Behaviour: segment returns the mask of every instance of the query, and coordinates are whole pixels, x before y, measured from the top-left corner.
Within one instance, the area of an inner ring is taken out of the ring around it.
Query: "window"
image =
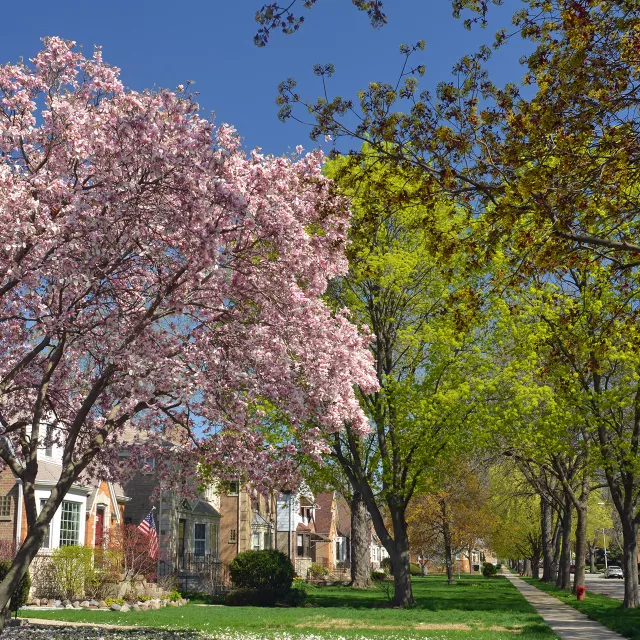
[[[297,534],[297,557],[310,557],[310,534]]]
[[[257,531],[252,534],[252,549],[257,551],[261,550],[260,541],[260,535]]]
[[[229,543],[234,543],[236,542],[237,534],[236,529],[230,529],[229,534]]]
[[[269,532],[264,532],[263,537],[264,535],[264,544],[263,548],[266,549],[270,549],[271,547],[271,538]]]
[[[194,551],[195,555],[201,556],[205,555],[206,539],[206,525],[203,523],[195,523],[194,528]]]
[[[42,548],[47,549],[51,549],[51,531],[52,523],[50,522],[46,530],[41,549]],[[43,509],[47,501],[46,499],[40,499],[40,512]]]
[[[238,481],[230,481],[228,484],[228,488],[227,495],[232,496],[237,496],[239,491],[239,485]]]
[[[80,503],[63,501],[61,507],[60,536],[60,546],[78,545],[79,541],[80,515]]]
[[[306,524],[310,522],[313,516],[313,512],[312,507],[305,506],[301,506],[300,509],[300,515],[304,524]]]
[[[0,520],[11,520],[11,504],[12,500],[10,495],[0,496]]]
[[[348,543],[349,539],[346,537],[336,537],[336,562],[343,562],[348,560]]]

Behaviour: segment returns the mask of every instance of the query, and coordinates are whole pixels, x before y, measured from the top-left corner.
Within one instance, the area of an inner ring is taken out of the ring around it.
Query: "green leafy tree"
[[[406,511],[413,494],[426,484],[437,461],[464,450],[471,443],[470,436],[483,411],[484,403],[479,401],[484,368],[489,366],[480,347],[483,337],[481,277],[469,274],[464,256],[454,253],[460,229],[455,209],[441,204],[435,213],[410,205],[415,185],[397,168],[370,160],[344,174],[345,159],[338,159],[329,166],[330,175],[340,175],[339,185],[352,197],[354,215],[351,237],[349,274],[334,282],[329,296],[337,307],[346,307],[355,321],[370,328],[372,335],[371,347],[381,391],[360,398],[371,423],[372,433],[363,437],[348,425],[328,441],[333,459],[341,466],[353,489],[362,495],[376,532],[391,557],[395,583],[395,604],[404,605],[413,602],[409,569],[409,544]],[[421,225],[426,215],[434,217],[442,240],[437,244]]]

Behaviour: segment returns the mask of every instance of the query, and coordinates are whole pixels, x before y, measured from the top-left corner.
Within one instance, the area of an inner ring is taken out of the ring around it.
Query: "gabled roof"
[[[333,515],[333,510],[334,492],[321,492],[316,497],[317,508],[314,514],[314,518],[316,527],[316,532],[322,534],[329,535],[331,532],[331,526]]]
[[[347,537],[351,537],[351,510],[349,504],[343,497],[338,495],[336,499],[336,525],[337,535]]]
[[[198,500],[195,506],[192,510],[193,513],[210,516],[221,518],[221,513],[217,510],[210,504],[202,500]]]
[[[259,513],[255,512],[252,519],[252,526],[255,527],[269,527],[270,523],[261,515]]]

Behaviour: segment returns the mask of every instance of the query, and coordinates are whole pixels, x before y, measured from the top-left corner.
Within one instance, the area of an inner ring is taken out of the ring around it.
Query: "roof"
[[[195,506],[191,511],[198,514],[211,516],[220,518],[221,516],[220,512],[214,508],[211,504],[201,500],[198,500]]]
[[[347,501],[341,496],[337,496],[336,503],[336,528],[338,536],[351,537],[351,510]]]
[[[263,516],[256,512],[253,516],[252,521],[252,526],[257,527],[268,527],[271,525],[270,524]]]
[[[334,491],[319,493],[316,498],[317,508],[314,514],[314,518],[316,527],[316,532],[328,535],[331,533],[331,525],[333,517],[333,511]]]

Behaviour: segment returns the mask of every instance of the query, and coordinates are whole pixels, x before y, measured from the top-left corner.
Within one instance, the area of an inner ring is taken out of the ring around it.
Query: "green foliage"
[[[487,562],[483,564],[482,572],[485,578],[491,578],[496,577],[497,573],[497,568],[493,563]]]
[[[178,601],[182,599],[183,598],[182,594],[178,591],[174,590],[169,594],[168,599],[171,601]]]
[[[28,569],[19,584],[12,594],[10,603],[11,611],[18,611],[23,606],[27,604],[29,593],[31,586],[31,579]],[[0,582],[5,578],[8,572],[11,567],[12,561],[8,560],[0,561]]]
[[[413,576],[420,576],[422,575],[422,571],[419,565],[415,563],[411,563],[410,566],[410,574]]]
[[[105,602],[109,607],[114,604],[123,605],[127,601],[123,600],[125,599],[109,597],[105,599]]]
[[[386,572],[382,571],[372,571],[371,574],[371,579],[374,581],[382,581],[386,579],[388,575]]]
[[[85,591],[86,584],[95,580],[97,571],[93,561],[93,550],[89,547],[74,545],[64,546],[54,550],[52,554],[52,561],[55,568],[56,578],[61,595],[71,600],[82,597]]]
[[[232,582],[237,588],[259,590],[265,589],[278,590],[290,589],[294,576],[294,569],[288,557],[280,551],[273,549],[256,551],[252,550],[239,553],[229,566]]]
[[[308,571],[308,577],[312,579],[319,579],[328,576],[329,572],[328,568],[318,564],[313,563]]]

